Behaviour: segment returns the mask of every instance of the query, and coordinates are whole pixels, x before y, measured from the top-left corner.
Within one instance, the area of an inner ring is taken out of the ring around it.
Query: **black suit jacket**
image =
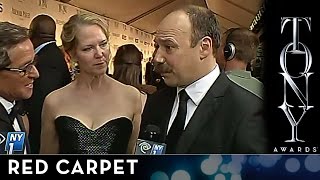
[[[200,103],[189,122],[179,140],[176,149],[176,153],[183,154],[189,154],[234,153],[267,153],[269,150],[268,143],[267,128],[263,113],[263,101],[247,91],[229,80],[224,73],[221,73],[214,84],[212,85],[207,93]],[[142,132],[146,125],[151,124],[159,126],[163,136],[162,141],[164,142],[173,105],[176,94],[176,88],[168,88],[158,92],[148,97],[142,117],[142,124],[141,126]]]
[[[7,138],[7,133],[10,132],[15,132],[15,131],[9,118],[9,116],[6,110],[0,102],[0,131],[1,135],[5,138]],[[26,132],[25,127],[22,120],[21,116],[18,116],[17,119],[18,123],[20,127],[21,131]],[[5,147],[6,141],[3,141],[0,145],[0,154],[7,154],[6,150],[5,152]],[[28,141],[25,139],[25,144],[27,152],[28,153],[30,153],[29,143],[27,146]],[[22,154],[25,152],[23,151],[19,152],[18,153]],[[4,139],[0,138],[0,141]],[[26,137],[24,138],[28,138],[26,134]]]
[[[66,85],[71,82],[71,78],[64,56],[62,52],[55,43],[50,43],[41,49],[37,54],[37,58],[38,62],[36,66],[39,72],[40,77],[34,81],[33,92],[32,97],[25,102],[25,107],[27,111],[30,124],[30,128],[29,135],[31,150],[32,153],[39,153],[40,144],[41,124],[41,115],[43,103],[45,98],[49,93]]]

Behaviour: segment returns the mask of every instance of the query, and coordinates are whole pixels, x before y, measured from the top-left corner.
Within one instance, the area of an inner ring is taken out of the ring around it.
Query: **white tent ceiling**
[[[242,27],[249,28],[250,25],[261,5],[263,0],[59,0],[69,4],[95,13],[120,21],[144,31],[150,33],[154,33],[156,28],[159,23],[167,14],[183,5],[190,4],[198,5],[209,8],[215,12],[220,23],[222,31],[232,27]]]

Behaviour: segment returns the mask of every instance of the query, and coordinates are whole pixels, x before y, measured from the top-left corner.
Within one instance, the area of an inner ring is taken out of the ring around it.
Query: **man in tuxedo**
[[[6,136],[8,132],[22,131],[26,132],[25,125],[19,113],[19,109],[17,105],[20,105],[20,100],[27,99],[31,97],[33,90],[33,81],[38,78],[39,74],[35,66],[34,55],[35,57],[33,46],[27,34],[27,29],[7,22],[0,22],[0,137],[0,154],[6,154],[5,148],[6,140]],[[25,148],[20,152],[13,152],[16,153],[28,153],[30,152],[27,136],[25,133]]]
[[[55,21],[51,17],[47,15],[42,14],[37,16],[31,21],[30,28],[30,32],[29,36],[35,48],[36,57],[38,62],[36,66],[41,77],[34,82],[34,92],[31,98],[25,101],[25,105],[28,115],[30,122],[30,133],[29,135],[31,148],[31,152],[35,154],[39,153],[40,144],[41,124],[41,116],[43,103],[45,98],[49,93],[66,85],[71,82],[71,76],[69,72],[67,64],[64,58],[64,54],[62,52],[56,44],[55,36],[56,26]]]
[[[154,63],[156,71],[160,73],[166,84],[171,87],[159,91],[149,97],[146,103],[142,118],[142,132],[147,125],[152,124],[159,127],[163,136],[162,140],[167,143],[167,153],[189,154],[208,153],[265,153],[269,151],[267,138],[266,123],[263,117],[263,103],[261,99],[237,85],[228,79],[226,75],[220,71],[215,59],[215,55],[220,44],[220,34],[218,22],[213,12],[206,8],[194,6],[188,6],[171,13],[162,20],[155,33],[155,54]]]

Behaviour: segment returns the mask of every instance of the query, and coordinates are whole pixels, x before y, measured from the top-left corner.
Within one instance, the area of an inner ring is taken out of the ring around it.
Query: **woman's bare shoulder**
[[[48,94],[45,99],[45,102],[52,105],[66,100],[66,97],[69,97],[70,92],[72,87],[73,86],[69,84],[61,88],[55,90]]]
[[[133,86],[120,83],[117,86],[117,90],[120,96],[124,97],[129,100],[129,99],[135,101],[136,101],[139,96],[140,98],[140,92],[137,88]]]

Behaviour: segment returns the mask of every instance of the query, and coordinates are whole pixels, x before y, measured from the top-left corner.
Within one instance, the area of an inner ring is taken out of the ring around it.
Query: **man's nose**
[[[39,73],[36,67],[37,66],[32,66],[32,70],[29,72],[28,76],[31,78],[35,79],[39,78]]]
[[[162,56],[160,51],[159,50],[158,48],[157,52],[156,52],[154,57],[152,61],[153,64],[161,64],[165,62],[165,58]]]

